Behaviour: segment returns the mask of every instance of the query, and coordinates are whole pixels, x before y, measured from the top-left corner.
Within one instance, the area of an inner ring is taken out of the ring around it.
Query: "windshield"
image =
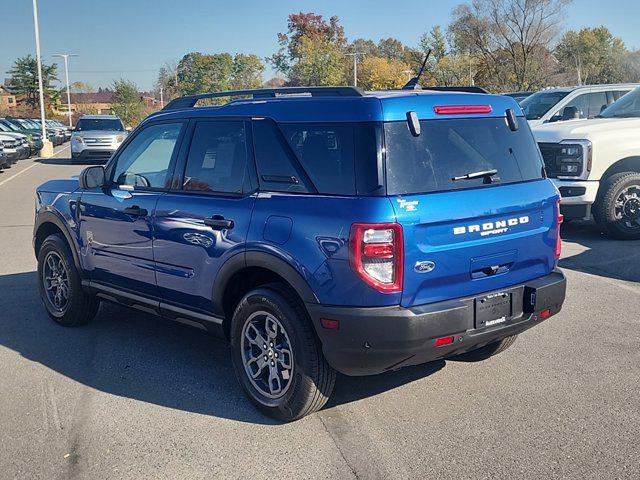
[[[561,100],[570,93],[567,91],[540,91],[526,98],[519,103],[524,111],[527,120],[534,120],[539,119],[544,115]]]
[[[601,113],[600,117],[607,118],[619,118],[640,117],[640,88],[638,88],[625,95],[608,107]]]
[[[80,119],[75,127],[77,131],[101,130],[118,131],[124,131],[124,127],[119,119]]]
[[[510,130],[504,118],[487,118],[483,119],[461,119],[420,121],[421,133],[417,138],[411,134],[406,121],[384,123],[387,178],[387,193],[391,195],[421,193],[479,187],[495,184],[505,184],[542,178],[543,164],[531,132],[526,122],[520,120],[520,128],[515,132]]]

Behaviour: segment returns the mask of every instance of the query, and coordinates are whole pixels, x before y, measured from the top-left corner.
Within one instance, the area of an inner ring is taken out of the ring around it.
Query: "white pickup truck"
[[[561,212],[568,219],[588,219],[593,216],[597,223],[614,238],[625,239],[640,239],[640,88],[624,96],[606,109],[595,119],[566,121],[535,126],[532,130],[543,157],[548,177],[552,178],[562,195]]]

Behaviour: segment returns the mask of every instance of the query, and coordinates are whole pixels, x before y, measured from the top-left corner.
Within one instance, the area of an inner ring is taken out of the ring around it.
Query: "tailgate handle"
[[[496,265],[492,265],[480,268],[472,271],[471,274],[473,279],[492,277],[498,275],[505,273],[509,271],[514,262],[505,263]]]

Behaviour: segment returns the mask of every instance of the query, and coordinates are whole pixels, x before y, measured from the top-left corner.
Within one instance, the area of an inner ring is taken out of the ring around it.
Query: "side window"
[[[589,103],[588,94],[585,93],[576,97],[568,102],[559,112],[559,120],[569,120],[575,118],[587,118],[589,109]],[[576,116],[574,116],[574,112],[578,112]]]
[[[247,170],[247,151],[245,125],[243,121],[203,121],[196,124],[187,160],[183,185],[184,190],[194,191],[228,193],[238,194],[243,192],[243,187],[248,179]]]
[[[183,124],[179,123],[153,125],[145,128],[131,141],[119,155],[113,171],[113,180],[115,184],[135,187],[168,188],[168,171],[180,132]]]
[[[588,95],[589,101],[589,105],[588,118],[593,118],[598,115],[599,115],[602,110],[608,106],[608,104],[606,92],[593,92]]]
[[[309,191],[304,184],[304,174],[297,169],[295,158],[291,158],[291,154],[284,138],[275,124],[270,120],[254,120],[253,125],[253,137],[256,162],[258,171],[259,185],[262,190],[288,192],[308,193]]]
[[[319,192],[325,194],[350,195],[356,194],[354,156],[354,128],[352,124],[344,123],[302,123],[298,124],[280,124],[281,129],[292,149],[296,154],[300,162]]]

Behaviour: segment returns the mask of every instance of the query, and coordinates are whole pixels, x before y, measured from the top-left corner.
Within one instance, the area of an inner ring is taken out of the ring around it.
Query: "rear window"
[[[406,121],[385,123],[384,130],[385,137],[387,193],[391,195],[421,193],[479,187],[488,185],[486,177],[453,180],[468,174],[498,170],[491,178],[491,184],[503,184],[543,178],[543,164],[532,135],[524,119],[520,119],[520,128],[515,132],[510,130],[504,118],[486,118],[482,119],[458,119],[421,121],[421,134],[415,138],[411,133]]]

